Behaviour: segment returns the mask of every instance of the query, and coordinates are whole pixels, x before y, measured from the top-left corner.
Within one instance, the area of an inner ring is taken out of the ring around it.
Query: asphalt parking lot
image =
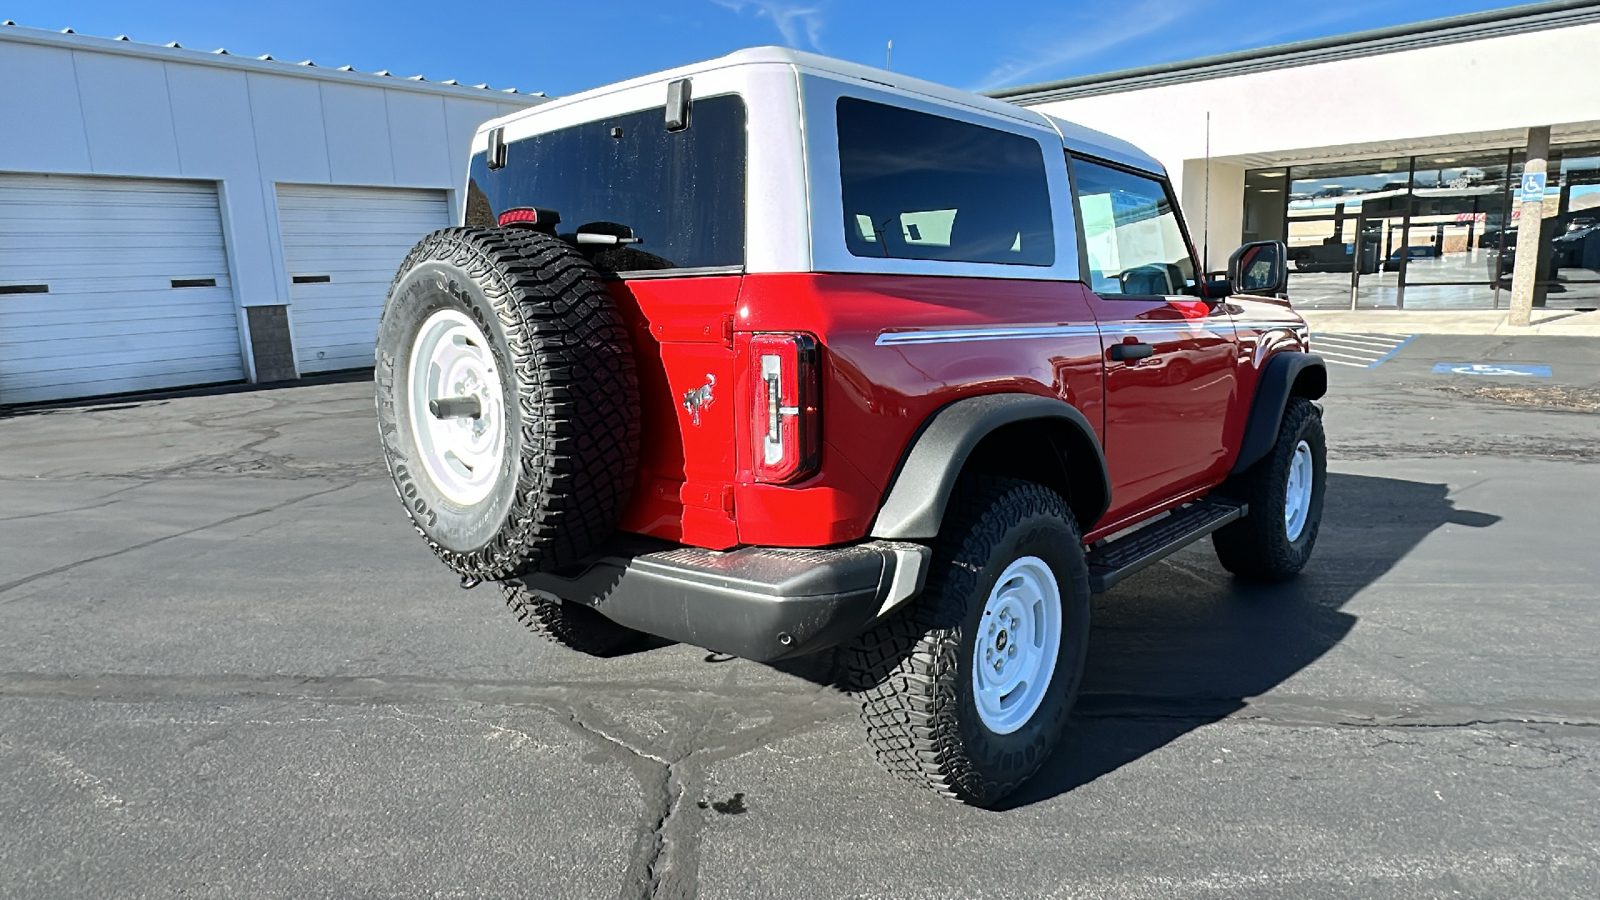
[[[357,378],[284,388],[13,411],[0,428],[0,897],[330,896],[730,897],[1593,897],[1600,871],[1600,340],[1421,336],[1377,368],[1334,367],[1326,416],[1332,456],[1327,516],[1314,562],[1298,581],[1271,589],[1234,584],[1202,543],[1097,598],[1085,689],[1070,739],[1042,776],[1000,812],[965,808],[894,781],[873,762],[830,657],[774,669],[674,644],[604,661],[550,647],[520,629],[489,585],[463,592],[407,525],[376,453],[370,383]],[[1434,374],[1439,362],[1549,364],[1552,377]]]

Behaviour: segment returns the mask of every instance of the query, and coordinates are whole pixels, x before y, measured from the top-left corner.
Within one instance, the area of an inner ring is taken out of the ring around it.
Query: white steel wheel
[[[1298,540],[1308,521],[1314,486],[1314,465],[1312,451],[1307,441],[1299,440],[1288,467],[1284,513],[1286,537],[1292,542]]]
[[[974,700],[980,720],[992,733],[1011,734],[1026,724],[1042,704],[1054,674],[1062,636],[1061,591],[1050,565],[1033,555],[1017,559],[1004,570],[986,600],[975,641],[972,674]]]
[[[500,376],[483,330],[469,317],[456,309],[438,309],[425,320],[413,343],[407,380],[410,421],[422,467],[439,493],[460,506],[474,506],[489,496],[499,476],[504,456],[506,436],[505,408]]]

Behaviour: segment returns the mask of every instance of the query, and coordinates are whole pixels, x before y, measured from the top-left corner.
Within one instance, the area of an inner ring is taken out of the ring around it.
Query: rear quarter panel
[[[1014,392],[1060,398],[1080,409],[1100,433],[1104,413],[1100,342],[1083,285],[1076,282],[902,275],[776,274],[745,277],[736,324],[738,332],[801,331],[816,335],[823,347],[822,400],[823,456],[818,476],[788,488],[756,484],[749,478],[748,422],[737,446],[742,459],[735,494],[741,543],[812,547],[864,538],[905,451],[932,413],[952,401],[979,394]],[[1052,328],[1089,325],[1090,334],[997,340],[965,339],[909,344],[880,344],[882,336],[915,332],[938,340],[940,333],[987,328]]]

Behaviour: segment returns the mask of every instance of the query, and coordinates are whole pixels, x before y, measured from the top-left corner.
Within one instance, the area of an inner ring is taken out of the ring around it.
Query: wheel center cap
[[[995,641],[995,646],[997,650],[1004,650],[1008,642],[1008,636],[1006,631],[1002,630],[998,634]]]

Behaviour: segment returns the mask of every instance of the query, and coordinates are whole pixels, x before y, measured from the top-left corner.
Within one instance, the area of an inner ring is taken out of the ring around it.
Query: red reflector
[[[751,337],[749,346],[751,398],[752,471],[757,482],[782,483],[797,481],[815,472],[819,463],[820,447],[819,372],[817,342],[812,336],[801,334],[758,334]]]
[[[534,208],[512,208],[499,214],[498,221],[499,226],[506,226],[516,223],[539,224],[539,211]]]

